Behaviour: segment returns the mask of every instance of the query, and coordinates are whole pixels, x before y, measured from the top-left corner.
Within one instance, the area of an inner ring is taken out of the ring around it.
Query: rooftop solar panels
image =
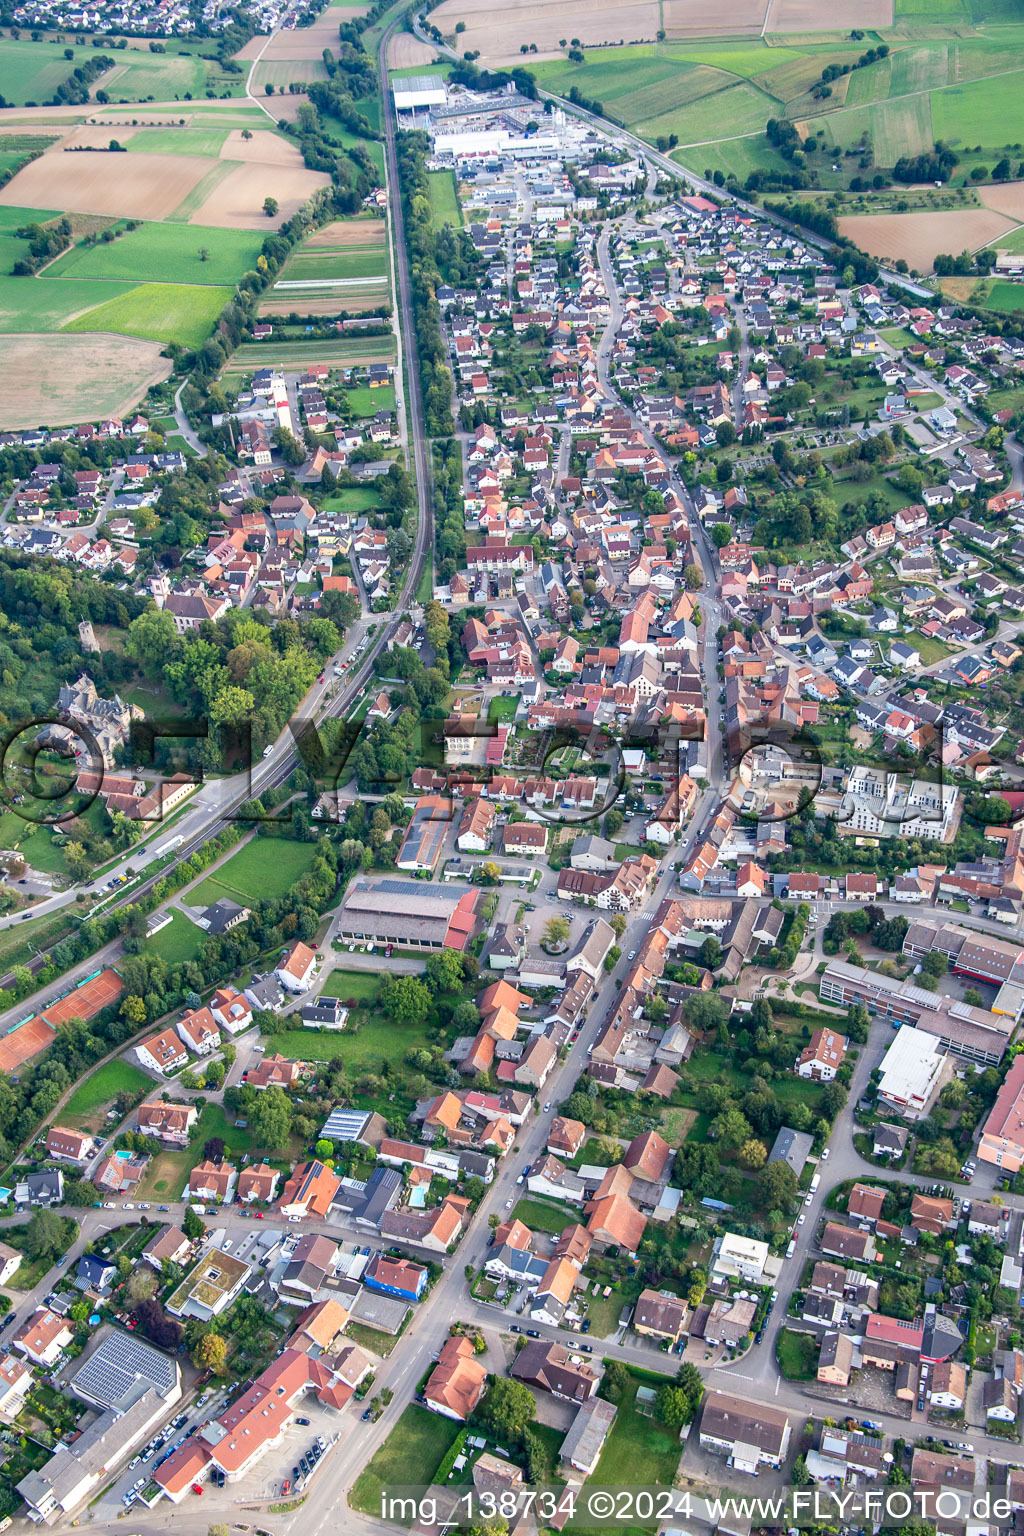
[[[174,1361],[142,1341],[113,1329],[89,1356],[68,1383],[76,1395],[97,1406],[123,1411],[151,1386],[162,1396],[167,1396],[177,1385],[178,1371]]]

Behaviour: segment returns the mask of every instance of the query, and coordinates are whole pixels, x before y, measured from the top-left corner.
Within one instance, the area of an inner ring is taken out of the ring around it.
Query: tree
[[[428,957],[425,968],[428,980],[436,991],[444,993],[454,993],[461,988],[464,978],[461,956],[456,949],[444,949]]]
[[[629,1385],[630,1378],[628,1369],[623,1362],[616,1360],[608,1360],[605,1367],[605,1372],[601,1382],[600,1393],[608,1401],[618,1404],[622,1399]]]
[[[698,954],[698,962],[708,970],[715,970],[722,964],[723,954],[720,942],[715,934],[710,934],[704,941]]]
[[[764,1144],[755,1138],[751,1138],[742,1145],[738,1154],[738,1159],[745,1168],[756,1170],[763,1167],[767,1158],[767,1153]]]
[[[563,916],[553,916],[545,923],[543,931],[543,942],[546,948],[553,950],[560,948],[569,942],[570,930],[569,920]]]
[[[479,1406],[476,1416],[482,1425],[486,1428],[503,1444],[516,1444],[521,1441],[527,1429],[534,1419],[536,1404],[532,1393],[525,1384],[506,1377],[495,1377],[488,1391]]]
[[[725,523],[719,523],[712,526],[711,533],[712,540],[717,547],[721,549],[728,545],[732,541],[733,533],[731,526]]]
[[[193,1363],[197,1369],[209,1370],[213,1375],[222,1376],[227,1375],[227,1344],[223,1337],[211,1331],[202,1338],[193,1354]]]
[[[267,196],[262,205],[264,214],[269,218],[273,218],[278,214],[279,208],[279,204],[277,199],[271,196]]]
[[[617,939],[621,939],[627,928],[627,922],[624,916],[620,913],[614,913],[609,920],[610,925],[614,934]]]
[[[678,1386],[671,1383],[665,1383],[657,1389],[654,1406],[655,1419],[670,1429],[679,1431],[692,1417],[689,1396]]]
[[[190,1206],[186,1206],[182,1222],[182,1229],[187,1237],[194,1242],[199,1240],[204,1236],[206,1228],[202,1219]]]
[[[395,1023],[408,1025],[425,1019],[430,1009],[432,1000],[430,991],[420,978],[412,976],[401,976],[388,979],[381,991],[381,999],[384,1011]]]
[[[139,1303],[134,1310],[133,1315],[140,1331],[153,1343],[162,1348],[173,1351],[179,1347],[182,1336],[182,1329],[179,1323],[165,1313],[160,1303],[154,1297]]]
[[[766,1165],[760,1172],[758,1181],[764,1196],[764,1202],[768,1209],[786,1210],[796,1195],[798,1184],[797,1175],[785,1161],[777,1160]]]
[[[701,1402],[704,1390],[703,1383],[699,1370],[693,1363],[686,1362],[681,1367],[677,1377],[677,1385],[687,1396],[690,1407],[687,1422],[693,1418]]]
[[[210,252],[208,247],[202,246],[199,249],[198,253],[200,261],[204,263],[208,261],[210,257]]]
[[[33,1214],[26,1229],[22,1244],[23,1251],[28,1258],[38,1264],[48,1266],[66,1251],[77,1233],[77,1224],[70,1218],[64,1218],[53,1210],[37,1209]]]
[[[203,1151],[203,1160],[219,1164],[223,1161],[226,1149],[226,1144],[222,1138],[218,1136],[210,1137],[204,1144]]]
[[[263,1147],[285,1147],[291,1131],[292,1107],[291,1102],[281,1088],[274,1086],[261,1091],[249,1112],[249,1127],[256,1144]]]
[[[125,1287],[125,1297],[128,1304],[133,1306],[154,1296],[157,1288],[157,1278],[153,1271],[147,1266],[143,1265],[133,1271],[127,1279]]]
[[[703,586],[703,574],[699,566],[691,564],[685,567],[684,572],[684,577],[686,588],[691,591],[697,591]]]

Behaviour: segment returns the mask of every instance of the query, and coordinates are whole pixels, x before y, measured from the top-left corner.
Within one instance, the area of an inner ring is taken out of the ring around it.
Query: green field
[[[460,203],[457,195],[454,171],[438,171],[428,173],[427,178],[432,215],[435,226],[446,223],[460,228],[464,222]]]
[[[138,1068],[122,1058],[107,1062],[89,1075],[80,1083],[56,1118],[58,1123],[67,1123],[78,1128],[84,1121],[97,1122],[96,1111],[107,1107],[118,1093],[146,1090],[152,1087],[152,1080]]]
[[[228,127],[212,127],[204,129],[185,127],[144,128],[132,133],[131,137],[122,141],[130,152],[137,153],[218,156],[228,136]]]
[[[315,856],[315,845],[296,843],[278,838],[257,838],[253,839],[237,852],[213,875],[190,894],[189,906],[206,906],[226,896],[233,900],[252,903],[262,899],[275,898],[286,894],[301,875],[310,868]]]
[[[346,390],[346,399],[353,415],[361,417],[369,417],[381,409],[394,411],[396,407],[396,393],[393,385],[372,387],[366,386],[358,386]],[[375,500],[366,504],[374,506]]]
[[[61,329],[80,332],[104,331],[158,341],[197,347],[208,337],[218,315],[231,296],[231,288],[191,286],[168,283],[145,283],[67,322]]]
[[[346,367],[369,362],[394,362],[396,355],[395,337],[390,336],[369,338],[341,337],[334,339],[272,343],[244,343],[235,350],[224,369],[227,374],[251,373],[257,367],[274,366],[281,368],[305,368],[315,361]]]
[[[68,79],[74,69],[87,61],[94,54],[91,48],[74,48],[74,58],[69,62],[64,56],[65,45],[52,42],[32,42],[26,38],[16,40],[5,35],[0,41],[0,91],[9,105],[42,105],[53,99],[56,89]]]
[[[437,1468],[462,1428],[461,1424],[414,1404],[408,1404],[387,1440],[376,1452],[354,1483],[348,1499],[352,1507],[373,1514],[379,1513],[381,1490],[400,1485],[429,1485]],[[411,1525],[411,1518],[401,1523]]]
[[[117,302],[132,291],[133,285],[129,283],[99,283],[71,280],[64,282],[50,281],[44,278],[2,276],[0,280],[0,332],[25,333],[58,331],[86,311],[107,300]],[[97,329],[91,325],[84,329]],[[19,255],[25,250],[21,245]]]
[[[1002,147],[1010,137],[1016,138],[1024,73],[1017,72],[933,91],[931,98],[931,113],[935,136],[958,148],[965,144]]]
[[[323,249],[301,250],[289,257],[281,274],[281,281],[330,282],[343,279],[348,280],[374,277],[386,274],[388,270],[387,247],[381,246],[371,250],[345,249]],[[343,290],[339,290],[339,307],[343,307]]]
[[[176,39],[168,45],[169,51],[163,55],[154,55],[142,50],[130,49],[113,54],[116,60],[114,68],[98,81],[96,87],[105,90],[112,103],[125,102],[190,100],[204,98],[208,90],[217,95],[245,96],[245,74],[225,73],[216,62],[203,60]],[[213,52],[208,43],[207,51]]]
[[[258,233],[152,222],[119,236],[111,242],[75,246],[47,268],[46,279],[69,276],[86,279],[163,283],[169,281],[233,288],[244,272],[254,268],[263,243]]]
[[[323,504],[326,511],[361,512],[369,510],[379,505],[377,493],[368,487],[355,486],[344,488],[328,496]],[[368,389],[367,394],[371,393]]]
[[[206,937],[205,933],[180,911],[172,911],[171,923],[146,940],[146,948],[149,952],[160,956],[169,966],[192,960],[197,958],[202,944]]]

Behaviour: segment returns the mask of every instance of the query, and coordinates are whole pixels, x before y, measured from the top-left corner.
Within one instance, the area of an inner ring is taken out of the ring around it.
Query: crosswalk
[[[650,922],[654,917],[657,909],[652,907],[652,908],[643,911],[640,915],[642,921]]]

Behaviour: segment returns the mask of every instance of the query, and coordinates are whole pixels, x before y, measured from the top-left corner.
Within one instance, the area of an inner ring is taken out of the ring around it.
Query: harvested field
[[[260,55],[266,41],[265,35],[257,34],[246,43],[233,57],[239,61],[251,62]]]
[[[219,152],[222,158],[241,163],[255,162],[265,165],[295,167],[302,167],[302,157],[295,144],[270,130],[251,130],[251,139],[243,139],[241,129],[233,129],[228,133],[227,138]]]
[[[307,251],[324,249],[335,250],[362,249],[367,250],[382,247],[386,244],[386,227],[383,219],[371,218],[354,218],[333,221],[315,232],[303,242],[302,250]]]
[[[1020,181],[982,187],[978,190],[982,202],[986,207],[1004,215],[1015,222],[1024,222],[1024,181]]]
[[[942,278],[939,283],[940,290],[945,295],[958,302],[965,303],[971,302],[975,292],[979,285],[979,280],[974,277],[956,277]]]
[[[664,28],[669,38],[707,36],[744,32],[760,32],[765,20],[766,0],[735,0],[725,9],[711,0],[663,0]]]
[[[432,20],[446,35],[454,32],[455,25],[462,20],[467,28],[459,40],[460,51],[479,50],[485,59],[518,55],[522,44],[535,44],[540,52],[555,52],[560,37],[577,36],[583,44],[592,46],[610,42],[653,41],[661,25],[660,6],[653,0],[627,0],[597,10],[585,0],[567,0],[556,9],[533,0],[510,0],[499,13],[466,0],[445,0],[432,14]]]
[[[86,334],[18,338],[18,347],[7,350],[8,369],[0,385],[0,413],[15,426],[25,426],[44,418],[56,425],[91,421],[104,416],[126,415],[152,385],[164,381],[173,369],[160,342],[115,334]],[[6,398],[9,391],[16,400],[16,405]]]
[[[331,5],[308,27],[279,31],[273,35],[263,55],[263,61],[319,59],[325,46],[336,51],[339,40],[338,30],[341,23],[364,14],[369,7],[361,4],[348,5]],[[246,57],[244,49],[238,57]]]
[[[25,166],[0,192],[0,205],[50,208],[55,206],[68,211],[157,220],[167,218],[209,170],[209,160],[203,157],[146,155],[141,157],[107,152],[69,154],[54,150]],[[220,219],[208,218],[198,222],[221,224]],[[265,185],[259,202],[272,189]],[[328,178],[316,176],[317,186]],[[232,221],[228,227],[240,227]],[[298,206],[299,198],[289,212]]]
[[[236,166],[190,216],[189,222],[223,228],[271,230],[290,217],[320,188],[331,185],[327,174],[307,170],[300,165],[280,166],[253,164]],[[269,194],[279,201],[279,214],[269,220],[262,210],[263,201]]]
[[[319,294],[315,297],[308,297],[305,293],[280,294],[263,301],[259,309],[259,316],[263,318],[286,316],[292,313],[314,317],[335,316],[343,309],[353,314],[376,309],[388,300],[386,292],[378,288],[372,292],[362,292],[356,295],[349,290],[337,291],[329,295]]]
[[[940,212],[910,212],[903,214],[857,216],[839,219],[839,232],[871,255],[890,260],[905,259],[911,267],[924,272],[930,271],[936,254],[945,253],[954,254],[966,248],[973,250],[990,243],[1011,227],[1011,221],[989,208]]]
[[[166,378],[172,369],[170,360],[162,356],[160,343],[110,335],[4,335],[0,339],[6,365],[0,373],[0,418],[9,429],[29,428],[44,420],[53,425],[68,425],[126,413],[136,404],[150,385]]]
[[[831,0],[825,14],[830,29],[863,28],[887,28],[893,25],[893,0]],[[822,24],[823,16],[820,0],[771,0],[766,31],[792,33],[812,32]]]
[[[414,67],[431,63],[438,51],[430,45],[419,40],[409,33],[397,32],[392,38],[388,46],[387,63],[390,69]]]

